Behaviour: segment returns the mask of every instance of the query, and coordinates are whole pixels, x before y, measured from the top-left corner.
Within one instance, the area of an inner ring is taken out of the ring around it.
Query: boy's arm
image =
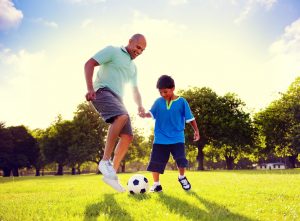
[[[200,136],[199,131],[196,120],[191,121],[190,123],[194,130],[194,140],[192,141],[196,141],[200,140]]]

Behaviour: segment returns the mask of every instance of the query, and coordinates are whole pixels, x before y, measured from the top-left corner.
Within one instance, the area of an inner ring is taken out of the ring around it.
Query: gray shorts
[[[101,88],[96,91],[96,99],[92,101],[92,103],[95,108],[105,122],[109,123],[113,123],[116,117],[122,115],[128,115],[128,113],[120,97],[108,88]],[[124,126],[120,133],[121,134],[126,134],[133,135],[131,123],[130,118],[129,118],[127,122]]]

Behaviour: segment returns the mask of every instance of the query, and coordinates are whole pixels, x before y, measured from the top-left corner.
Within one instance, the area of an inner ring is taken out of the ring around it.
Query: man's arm
[[[95,60],[92,58],[85,63],[84,69],[86,82],[87,87],[86,100],[89,101],[94,100],[96,98],[96,94],[93,87],[93,78],[94,68],[95,66],[99,66],[99,63]]]
[[[134,100],[138,107],[138,113],[139,115],[143,115],[145,114],[145,110],[142,104],[142,99],[140,93],[138,89],[138,87],[133,87],[133,94]]]

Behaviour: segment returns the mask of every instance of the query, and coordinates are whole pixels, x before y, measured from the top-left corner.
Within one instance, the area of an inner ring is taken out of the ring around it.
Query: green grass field
[[[79,220],[83,221],[92,220],[113,220],[117,221],[130,220],[198,220],[243,221],[266,220],[300,220],[300,169],[293,170],[269,171],[223,171],[187,172],[187,176],[192,184],[192,191],[184,192],[177,180],[177,171],[168,171],[160,177],[164,189],[164,193],[148,193],[144,195],[131,195],[127,193],[117,193],[101,181],[101,175],[60,176],[62,177],[51,176],[39,177],[0,178],[0,220],[10,221],[41,220]],[[125,184],[132,174],[119,174],[121,183]],[[151,174],[147,172],[141,172],[148,178],[152,184]]]

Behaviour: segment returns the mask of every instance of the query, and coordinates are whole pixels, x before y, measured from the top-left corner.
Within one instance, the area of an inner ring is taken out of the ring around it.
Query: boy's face
[[[159,92],[162,97],[166,100],[170,100],[173,96],[174,94],[174,89],[176,88],[172,87],[174,88],[169,88],[159,89]]]

